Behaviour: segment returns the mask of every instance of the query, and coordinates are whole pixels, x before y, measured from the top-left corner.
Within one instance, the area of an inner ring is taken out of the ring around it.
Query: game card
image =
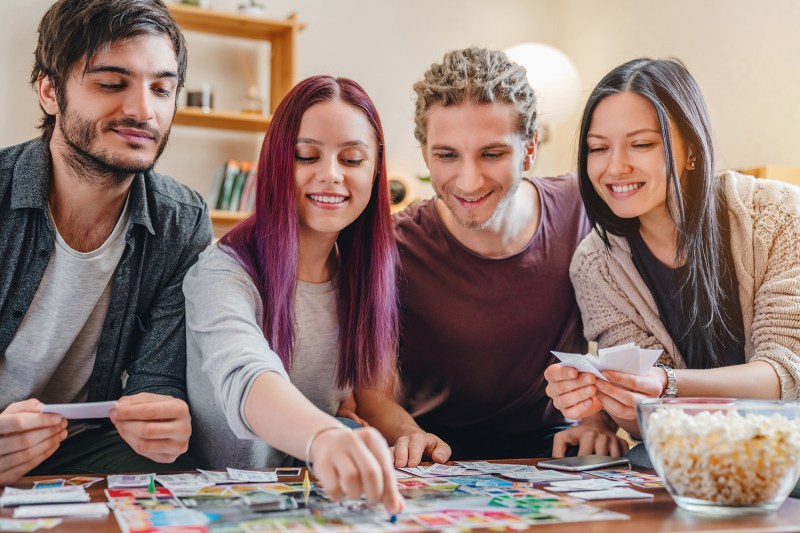
[[[103,481],[103,478],[97,477],[91,477],[81,476],[79,477],[73,477],[66,481],[66,485],[73,486],[81,486],[87,488],[94,484],[98,482]]]
[[[110,410],[115,407],[116,401],[108,401],[106,402],[95,402],[68,404],[47,404],[42,407],[41,412],[58,414],[68,419],[81,419],[108,418]]]
[[[51,505],[35,505],[18,507],[14,512],[14,518],[34,518],[57,517],[101,517],[106,516],[109,512],[107,505],[102,503],[63,504]]]
[[[256,483],[267,482],[277,482],[277,474],[274,472],[269,472],[250,470],[244,470],[229,468],[227,468],[228,475],[237,482],[252,482]]]
[[[615,487],[627,486],[624,482],[610,480],[602,479],[585,479],[565,481],[559,481],[551,482],[551,485],[544,488],[550,491],[563,492],[592,490],[603,490]]]
[[[16,519],[0,518],[0,531],[15,532],[32,532],[42,528],[47,529],[51,529],[61,523],[62,519],[38,519],[34,520],[30,519]]]
[[[568,492],[569,496],[586,500],[624,499],[643,499],[654,498],[653,494],[641,492],[635,490],[627,487],[618,487],[604,490],[585,491],[577,492]]]
[[[157,474],[151,473],[149,474],[139,474],[109,475],[107,478],[108,488],[112,489],[121,488],[148,487],[152,478]]]
[[[625,469],[614,469],[612,470],[601,470],[586,472],[593,476],[615,481],[623,482],[637,487],[654,489],[655,488],[664,488],[664,484],[659,476]]]
[[[65,479],[52,479],[37,481],[33,482],[33,488],[36,489],[57,488],[65,486]]]

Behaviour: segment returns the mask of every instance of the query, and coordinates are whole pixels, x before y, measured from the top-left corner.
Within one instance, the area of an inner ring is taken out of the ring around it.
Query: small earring
[[[694,159],[690,159],[687,164],[687,168],[690,170],[695,170],[696,163]]]

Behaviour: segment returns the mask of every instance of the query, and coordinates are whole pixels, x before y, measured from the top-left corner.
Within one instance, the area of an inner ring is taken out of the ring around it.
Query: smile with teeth
[[[645,184],[640,182],[640,183],[629,184],[623,185],[610,185],[611,190],[616,193],[623,193],[633,191],[640,188]]]
[[[349,199],[349,197],[336,195],[325,195],[309,194],[308,196],[311,200],[322,203],[331,204],[338,204],[343,203]]]
[[[477,203],[483,200],[487,195],[485,195],[475,198],[466,198],[458,196],[458,198],[460,201],[468,204]]]

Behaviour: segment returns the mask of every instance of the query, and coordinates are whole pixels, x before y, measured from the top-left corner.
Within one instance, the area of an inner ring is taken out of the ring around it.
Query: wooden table
[[[630,520],[565,523],[532,526],[529,530],[538,533],[568,533],[572,532],[581,533],[612,532],[617,533],[696,532],[780,533],[800,531],[800,500],[789,498],[775,514],[721,519],[715,519],[692,514],[679,509],[665,490],[637,489],[655,494],[653,500],[616,500],[587,502],[592,505],[628,515]],[[54,529],[41,531],[84,533],[119,533],[120,529],[112,512],[104,519],[87,519],[65,518],[61,524]],[[103,490],[107,487],[101,481],[88,489],[93,501],[106,502]],[[17,488],[31,488],[33,481],[47,478],[43,477],[27,477],[14,484]],[[538,460],[504,460],[495,462],[529,464],[535,464]],[[0,517],[12,518],[13,508],[1,508]],[[301,481],[302,477],[292,478],[280,478],[284,481]],[[67,479],[72,476],[59,476]]]

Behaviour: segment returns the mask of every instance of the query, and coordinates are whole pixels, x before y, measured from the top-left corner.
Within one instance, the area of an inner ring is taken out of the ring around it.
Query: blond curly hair
[[[516,108],[518,132],[526,139],[532,139],[537,128],[537,103],[535,94],[527,79],[525,68],[509,60],[504,52],[474,47],[449,51],[444,56],[441,63],[435,63],[425,72],[423,79],[414,84],[413,88],[417,96],[415,115],[415,137],[424,146],[427,142],[427,111],[434,105],[451,106],[468,102],[481,103],[506,102],[512,104]]]

